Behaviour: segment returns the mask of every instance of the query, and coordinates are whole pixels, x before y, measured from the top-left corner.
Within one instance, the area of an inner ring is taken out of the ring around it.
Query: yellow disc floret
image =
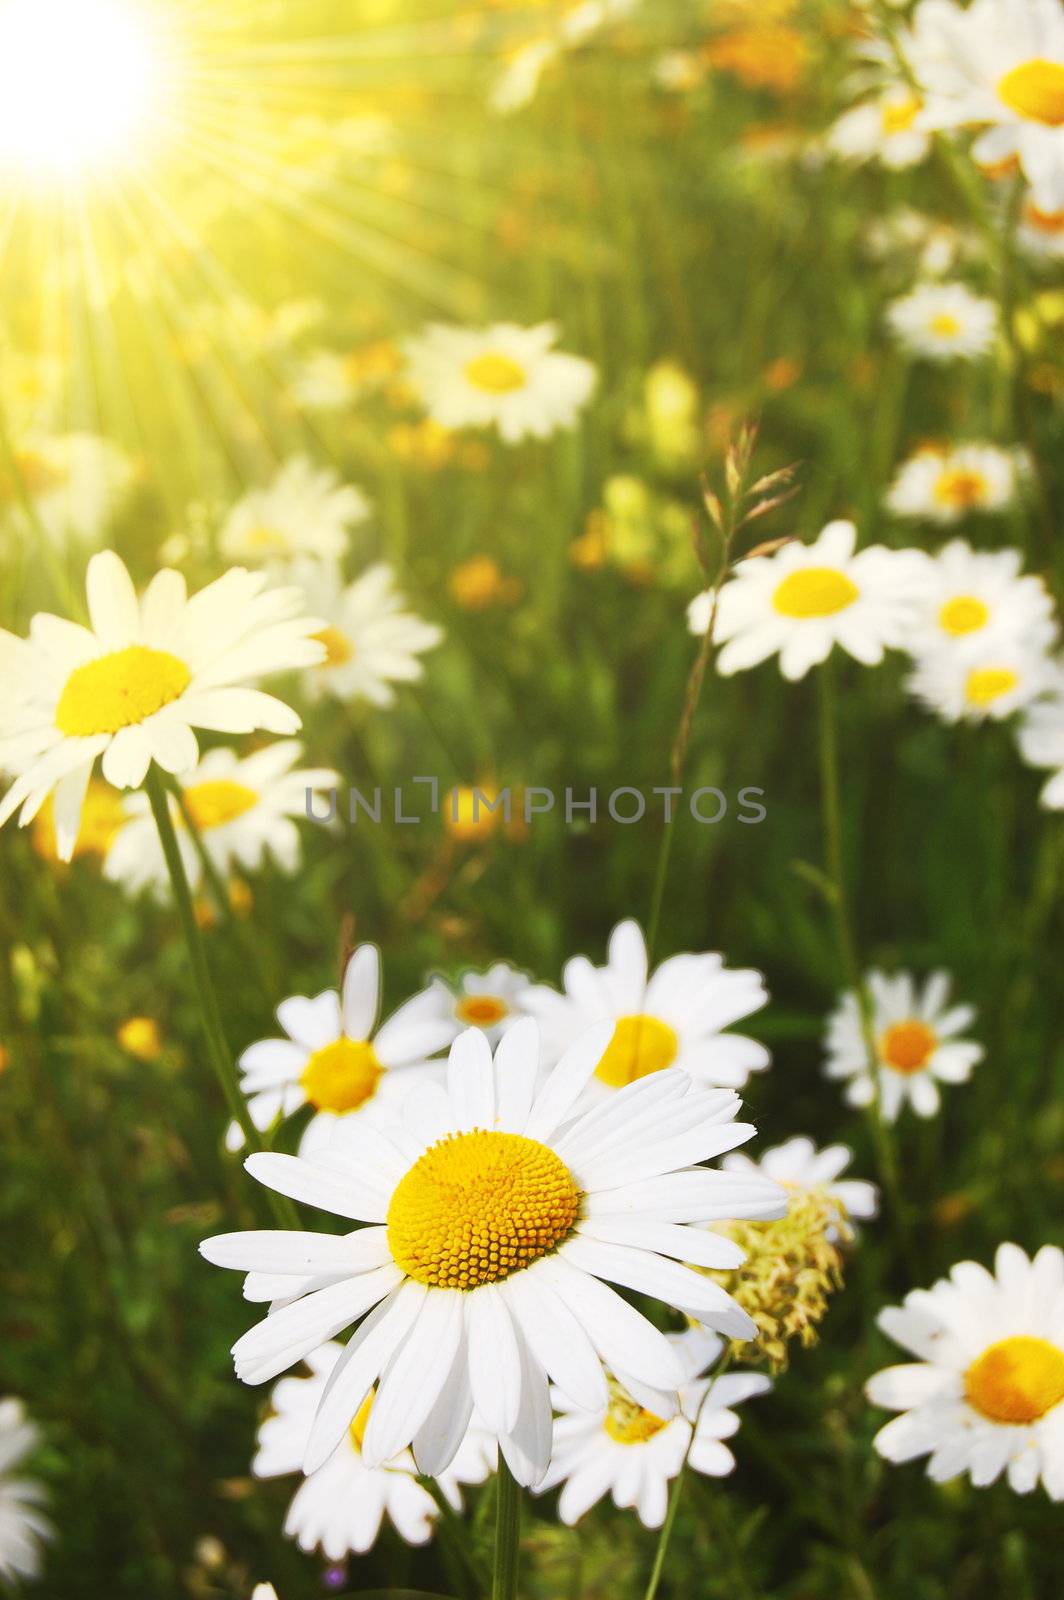
[[[183,795],[185,805],[197,831],[207,831],[225,824],[244,814],[257,804],[259,797],[256,791],[247,786],[232,780],[219,779],[205,781],[186,788]]]
[[[489,995],[468,995],[459,1001],[455,1009],[457,1019],[472,1026],[489,1027],[498,1023],[509,1014],[509,1007],[501,998]]]
[[[1010,668],[1000,667],[975,668],[968,674],[965,685],[965,696],[968,703],[977,707],[985,707],[1016,689],[1019,685],[1019,675]]]
[[[350,639],[339,629],[330,624],[312,636],[315,640],[323,644],[326,652],[324,660],[318,664],[323,667],[334,667],[342,665],[351,660],[354,654],[354,647]]]
[[[897,1072],[910,1074],[923,1070],[937,1047],[938,1042],[936,1034],[927,1024],[917,1019],[908,1019],[889,1026],[880,1037],[879,1050],[882,1061]]]
[[[678,1054],[679,1042],[676,1033],[669,1025],[657,1018],[646,1014],[634,1014],[618,1018],[608,1046],[596,1070],[596,1076],[611,1087],[619,1088],[670,1066]]]
[[[964,510],[982,505],[986,501],[989,485],[984,474],[973,468],[946,468],[936,480],[933,491],[934,497],[938,503],[953,509]]]
[[[914,96],[899,100],[890,100],[881,106],[881,125],[884,135],[894,135],[907,131],[911,128],[922,108],[922,102]]]
[[[172,654],[141,645],[132,645],[89,661],[72,672],[63,689],[56,708],[55,723],[60,732],[72,738],[117,733],[120,729],[137,724],[179,698],[191,683],[191,674],[185,663]]]
[[[943,603],[939,613],[939,624],[944,631],[956,637],[977,631],[986,626],[990,616],[990,610],[983,601],[974,596],[956,596]]]
[[[371,1389],[352,1421],[349,1428],[350,1441],[360,1455],[375,1396],[375,1390]]]
[[[608,1436],[621,1445],[632,1445],[645,1443],[668,1425],[667,1421],[639,1405],[612,1379],[609,1384],[609,1405],[603,1425]]]
[[[1053,127],[1064,126],[1064,63],[1035,58],[1014,67],[999,80],[997,90],[999,97],[1007,107],[1022,117]]]
[[[467,362],[464,369],[467,380],[475,387],[491,394],[506,394],[522,388],[527,383],[527,374],[519,363],[504,353],[487,351]]]
[[[956,339],[962,331],[962,324],[957,316],[949,312],[940,312],[933,315],[929,323],[930,331],[935,335],[944,339]]]
[[[988,1347],[966,1371],[965,1392],[969,1403],[990,1420],[1007,1424],[1030,1424],[1064,1401],[1064,1351],[1042,1338],[1020,1335],[1005,1338]]]
[[[468,1290],[509,1276],[553,1251],[569,1232],[577,1216],[580,1194],[568,1169],[549,1146],[517,1134],[478,1130],[449,1135],[429,1148],[407,1172],[394,1191],[387,1213],[388,1241],[394,1261],[415,1280],[436,1287]]]
[[[783,615],[801,619],[824,617],[845,610],[859,598],[859,589],[846,574],[831,568],[807,567],[791,573],[781,581],[773,596],[773,607]]]
[[[340,1038],[314,1051],[303,1070],[300,1080],[308,1101],[318,1109],[342,1114],[356,1109],[374,1094],[384,1070],[370,1042]]]

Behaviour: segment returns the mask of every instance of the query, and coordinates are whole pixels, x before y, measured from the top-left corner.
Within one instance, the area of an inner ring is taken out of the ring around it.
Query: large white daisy
[[[888,325],[899,342],[914,355],[936,362],[945,362],[962,358],[972,359],[985,354],[992,348],[998,333],[998,311],[995,301],[974,295],[963,283],[924,283],[907,295],[891,302],[887,310]]]
[[[855,553],[857,530],[850,521],[833,521],[808,545],[793,540],[774,553],[740,560],[720,592],[715,637],[721,644],[717,668],[724,676],[753,667],[778,652],[782,675],[793,682],[825,660],[836,644],[866,666],[880,663],[886,648],[901,648],[907,636],[926,571],[926,556],[915,550],[894,551],[876,544]],[[693,601],[687,614],[692,632],[705,634],[711,616],[712,596],[708,591]]]
[[[527,437],[545,438],[559,429],[572,428],[596,385],[596,368],[582,358],[552,349],[560,331],[553,322],[525,328],[509,322],[478,330],[435,324],[407,343],[408,377],[434,421],[447,428],[495,426],[504,442],[514,444]]]
[[[317,636],[325,648],[325,657],[305,675],[304,684],[311,699],[327,694],[344,701],[363,698],[378,707],[389,707],[395,700],[394,684],[420,681],[424,671],[420,656],[439,645],[444,636],[441,628],[408,610],[406,598],[396,586],[394,570],[384,562],[373,565],[347,586],[334,565],[303,563],[292,568],[292,575],[307,596],[308,604],[326,621]]]
[[[965,9],[947,0],[922,0],[914,15],[914,25],[908,49],[913,68],[925,92],[925,108],[921,120],[931,128],[979,127],[982,131],[972,150],[978,163],[993,166],[1017,158],[1040,205],[1052,210],[1064,208],[1064,11],[1059,0],[977,0]]]
[[[881,1112],[886,1121],[893,1121],[907,1101],[920,1116],[934,1116],[940,1105],[938,1083],[964,1083],[984,1054],[983,1046],[962,1036],[976,1016],[973,1006],[950,1003],[951,980],[945,972],[932,972],[922,987],[908,972],[890,976],[874,970],[867,974],[866,983],[871,1003]],[[828,1022],[826,1076],[847,1081],[845,1097],[851,1105],[867,1106],[875,1099],[876,1088],[871,1073],[856,994],[846,992]]]
[[[255,871],[269,855],[284,873],[296,872],[302,852],[296,819],[307,817],[306,793],[333,789],[341,780],[332,769],[294,767],[304,748],[298,741],[283,740],[272,743],[244,758],[225,746],[210,751],[192,772],[181,779],[182,799],[210,861],[224,879],[235,869]],[[108,847],[104,867],[105,876],[135,894],[147,888],[165,896],[169,891],[169,875],[147,797],[137,792],[123,799],[127,820],[113,836]],[[203,867],[175,798],[170,799],[171,814],[187,876],[194,889],[199,883]]]
[[[157,573],[139,600],[124,563],[106,550],[90,559],[86,581],[90,628],[44,612],[32,617],[28,641],[0,630],[0,663],[8,688],[0,719],[0,768],[17,774],[0,807],[0,824],[21,807],[19,822],[26,826],[52,791],[59,856],[68,860],[76,840],[83,796],[97,756],[105,779],[118,788],[139,787],[153,762],[174,775],[194,768],[199,757],[194,728],[237,734],[261,729],[278,734],[294,734],[301,720],[289,706],[259,690],[237,686],[268,673],[308,665],[322,658],[324,647],[310,636],[321,623],[302,614],[302,594],[295,588],[267,589],[265,576],[236,567],[189,599],[183,575],[167,568]]]
[[[220,548],[225,558],[263,564],[287,563],[303,555],[332,560],[341,558],[347,550],[350,528],[367,520],[371,509],[365,494],[355,486],[342,483],[333,468],[316,468],[303,457],[288,462],[268,487],[249,491],[232,507],[219,535]]]
[[[345,969],[341,993],[327,990],[312,998],[296,995],[281,1002],[276,1014],[286,1037],[257,1041],[240,1055],[241,1084],[254,1125],[262,1131],[307,1103],[317,1112],[303,1134],[302,1153],[326,1143],[336,1121],[376,1112],[398,1092],[409,1086],[411,1072],[429,1069],[429,1059],[453,1040],[454,1028],[440,1016],[431,996],[423,994],[404,1004],[378,1028],[381,982],[379,951],[368,943],[355,949]],[[231,1146],[243,1143],[235,1124],[226,1135]]]
[[[973,513],[995,513],[1007,509],[1014,499],[1029,463],[1024,453],[972,441],[943,449],[922,447],[901,465],[886,495],[885,504],[895,515],[951,524]]]
[[[699,1328],[685,1333],[667,1335],[685,1375],[678,1393],[678,1409],[660,1415],[652,1392],[643,1392],[638,1400],[614,1379],[610,1381],[607,1403],[592,1412],[575,1407],[564,1394],[555,1391],[554,1402],[561,1415],[555,1421],[551,1464],[538,1492],[564,1485],[558,1503],[559,1520],[571,1527],[608,1492],[619,1508],[634,1508],[645,1527],[658,1529],[665,1520],[669,1485],[686,1463],[697,1472],[716,1477],[728,1475],[736,1465],[732,1452],[722,1441],[737,1432],[740,1421],[731,1407],[772,1387],[769,1378],[757,1373],[728,1373],[716,1378],[701,1376],[719,1357],[723,1344],[717,1336]]]
[[[532,985],[518,996],[519,1005],[541,1024],[546,1059],[555,1059],[593,1024],[610,1020],[614,1030],[590,1086],[602,1095],[670,1067],[679,1068],[706,1085],[739,1088],[751,1073],[767,1068],[771,1057],[763,1045],[743,1035],[722,1031],[762,1008],[769,1000],[762,975],[754,969],[726,970],[723,956],[714,952],[673,955],[649,974],[646,943],[640,926],[631,918],[619,924],[610,935],[607,964],[597,968],[584,956],[573,957],[562,970],[563,993],[547,985]]]
[[[13,1583],[23,1578],[32,1579],[41,1575],[44,1544],[54,1535],[52,1525],[41,1509],[45,1499],[44,1491],[37,1482],[14,1475],[16,1470],[37,1446],[39,1436],[21,1401],[13,1397],[0,1398],[0,1580]]]
[[[331,1457],[300,1484],[289,1507],[283,1529],[307,1552],[318,1546],[329,1561],[340,1561],[349,1553],[363,1554],[374,1545],[386,1517],[406,1543],[417,1546],[429,1541],[438,1509],[430,1494],[416,1480],[416,1465],[408,1450],[379,1467],[369,1468],[362,1458],[362,1443],[373,1404],[369,1395]],[[258,1450],[251,1467],[255,1476],[262,1478],[301,1473],[307,1441],[330,1378],[345,1347],[332,1340],[305,1358],[311,1377],[283,1377],[271,1393],[271,1412],[258,1431]],[[457,1510],[461,1504],[460,1485],[483,1482],[493,1468],[494,1448],[474,1421],[449,1469],[439,1479],[440,1487]]]
[[[726,1170],[748,1174],[761,1173],[780,1183],[789,1191],[804,1193],[815,1191],[826,1195],[841,1207],[846,1221],[872,1219],[878,1212],[878,1192],[875,1184],[860,1179],[842,1179],[841,1175],[850,1164],[853,1153],[849,1147],[840,1143],[818,1150],[813,1141],[806,1136],[795,1136],[781,1144],[766,1149],[756,1162],[740,1151],[726,1156],[722,1164]],[[829,1236],[834,1237],[837,1230],[831,1229]]]
[[[918,1358],[915,1362],[887,1368],[870,1379],[865,1390],[871,1403],[903,1413],[881,1428],[874,1441],[879,1454],[895,1463],[929,1455],[928,1475],[942,1482],[967,1471],[974,1486],[990,1485],[1004,1473],[1016,1493],[1029,1493],[1041,1479],[1052,1500],[1064,1500],[1064,1255],[1059,1248],[1044,1245],[1031,1260],[1016,1244],[1004,1243],[997,1250],[993,1276],[977,1262],[963,1261],[928,1290],[910,1291],[901,1307],[886,1308],[877,1319],[884,1333]]]
[[[1041,793],[1041,804],[1048,809],[1064,810],[1064,666],[1058,663],[1053,670],[1046,694],[1027,707],[1018,731],[1019,748],[1023,759],[1032,767],[1051,769],[1051,774]]]
[[[200,1246],[211,1262],[250,1273],[244,1294],[280,1303],[233,1347],[237,1373],[247,1383],[267,1382],[346,1327],[355,1327],[316,1415],[303,1467],[310,1472],[329,1458],[372,1388],[377,1387],[362,1447],[364,1462],[375,1468],[411,1445],[420,1471],[435,1477],[452,1463],[475,1406],[520,1483],[540,1481],[552,1450],[548,1377],[576,1404],[597,1410],[608,1400],[606,1368],[630,1390],[637,1383],[671,1394],[684,1380],[682,1366],[664,1334],[608,1284],[647,1294],[732,1337],[750,1338],[755,1324],[722,1289],[690,1266],[729,1267],[742,1255],[731,1242],[690,1224],[782,1212],[782,1191],[768,1179],[740,1177],[697,1165],[744,1141],[754,1130],[733,1120],[739,1099],[726,1091],[707,1091],[680,1072],[660,1072],[573,1116],[613,1032],[608,1024],[591,1030],[568,1051],[537,1091],[540,1063],[537,1026],[527,1018],[508,1031],[494,1053],[478,1030],[462,1033],[451,1048],[446,1086],[420,1085],[408,1095],[392,1128],[370,1128],[363,1119],[339,1123],[328,1146],[305,1159],[268,1152],[247,1158],[250,1174],[279,1192],[365,1225],[346,1235],[279,1232],[229,1234]]]

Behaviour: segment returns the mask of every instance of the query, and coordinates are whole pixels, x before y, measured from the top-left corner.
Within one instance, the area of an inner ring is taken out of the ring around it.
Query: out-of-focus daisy
[[[962,1261],[928,1290],[911,1290],[901,1306],[884,1309],[878,1319],[881,1330],[918,1360],[882,1370],[868,1381],[866,1395],[873,1404],[902,1413],[882,1427],[873,1441],[880,1455],[894,1463],[929,1455],[928,1475],[938,1483],[967,1472],[974,1486],[986,1486],[1004,1474],[1015,1493],[1028,1493],[1041,1481],[1053,1501],[1064,1499],[1064,1254],[1054,1246],[1043,1246],[1031,1260],[1015,1243],[999,1245],[993,1275],[975,1261]]]
[[[296,741],[278,741],[242,758],[229,748],[214,748],[181,783],[183,803],[210,859],[224,881],[235,868],[254,872],[268,854],[283,873],[294,874],[300,862],[301,846],[296,819],[307,817],[306,793],[335,788],[341,779],[332,769],[295,769],[304,747]],[[137,793],[125,799],[126,820],[109,845],[104,875],[135,894],[147,888],[166,895],[170,878],[146,795]],[[198,887],[202,873],[201,859],[185,825],[184,814],[175,797],[169,802],[185,870],[193,889]]]
[[[898,169],[912,166],[924,160],[930,150],[930,136],[918,120],[922,103],[909,87],[899,85],[887,88],[882,93],[847,110],[833,124],[827,136],[828,150],[841,158],[855,162],[878,161],[887,168]]]
[[[0,1398],[0,1577],[5,1583],[37,1578],[41,1574],[44,1544],[53,1536],[53,1527],[41,1509],[45,1499],[44,1491],[35,1481],[16,1476],[15,1472],[38,1444],[38,1430],[28,1419],[22,1402],[14,1397]]]
[[[290,385],[294,398],[308,410],[329,411],[341,410],[380,388],[396,376],[402,361],[398,348],[391,340],[378,340],[345,353],[321,349],[310,354],[296,371]]]
[[[103,861],[115,837],[128,820],[124,797],[108,784],[91,777],[82,804],[79,829],[70,859],[93,856]],[[34,848],[45,860],[58,860],[58,847],[53,812],[53,801],[51,795],[40,808],[31,825],[31,839]]]
[[[464,1028],[476,1027],[485,1033],[493,1044],[524,1014],[520,997],[529,987],[529,976],[504,962],[497,962],[483,972],[466,971],[454,986],[439,977],[433,979],[426,993],[434,997],[440,1018],[450,1023],[455,1035]]]
[[[574,1406],[561,1391],[554,1390],[554,1405],[561,1414],[555,1421],[552,1459],[540,1492],[563,1485],[557,1512],[563,1524],[572,1525],[609,1492],[618,1508],[634,1508],[645,1527],[658,1529],[666,1519],[669,1484],[687,1462],[694,1471],[716,1477],[728,1475],[736,1465],[732,1452],[722,1441],[737,1432],[740,1420],[731,1407],[772,1387],[768,1377],[755,1373],[727,1373],[717,1378],[700,1376],[721,1355],[721,1339],[699,1328],[667,1336],[684,1370],[684,1379],[678,1392],[679,1411],[662,1415],[654,1410],[653,1393],[641,1391],[638,1400],[616,1380],[610,1380],[608,1403],[592,1413]]]
[[[562,47],[558,39],[542,37],[527,41],[508,53],[490,92],[488,102],[491,109],[498,114],[505,115],[522,108],[534,101],[543,71],[562,54]]]
[[[663,1332],[607,1285],[612,1282],[662,1300],[713,1329],[743,1339],[756,1327],[723,1290],[687,1265],[731,1265],[742,1255],[731,1242],[689,1225],[725,1215],[736,1201],[747,1214],[776,1214],[783,1192],[768,1179],[745,1180],[698,1165],[744,1141],[754,1130],[731,1120],[740,1102],[727,1091],[707,1091],[681,1072],[662,1072],[573,1117],[612,1033],[608,1025],[592,1029],[562,1058],[539,1090],[540,1056],[536,1024],[524,1019],[505,1034],[494,1053],[478,1030],[462,1033],[451,1048],[446,1086],[420,1085],[404,1099],[394,1128],[368,1127],[363,1119],[338,1123],[328,1147],[305,1159],[263,1152],[246,1161],[252,1176],[294,1199],[370,1225],[348,1234],[238,1233],[207,1240],[200,1248],[212,1263],[252,1273],[252,1292],[291,1303],[273,1311],[233,1347],[238,1376],[248,1383],[267,1382],[349,1325],[358,1324],[319,1407],[303,1465],[311,1473],[330,1457],[375,1384],[376,1391],[362,1446],[364,1464],[376,1468],[411,1445],[420,1472],[436,1476],[452,1464],[474,1408],[520,1483],[541,1481],[552,1450],[548,1377],[577,1405],[599,1411],[607,1402],[606,1368],[633,1394],[636,1384],[671,1393],[683,1382],[682,1364]]]
[[[363,1554],[374,1545],[386,1517],[406,1543],[417,1546],[429,1540],[438,1509],[430,1494],[417,1482],[414,1458],[407,1449],[380,1467],[369,1468],[362,1459],[362,1444],[373,1401],[370,1393],[332,1455],[300,1484],[287,1512],[283,1531],[308,1552],[318,1546],[329,1561],[340,1561],[349,1553]],[[258,1431],[258,1450],[251,1468],[260,1479],[302,1472],[306,1444],[329,1379],[345,1349],[332,1340],[304,1358],[312,1376],[282,1378],[271,1394],[271,1412]],[[461,1506],[459,1484],[483,1482],[491,1470],[491,1452],[483,1447],[475,1422],[439,1485],[456,1507]]]
[[[972,150],[979,163],[994,165],[1017,157],[1039,204],[1051,209],[1064,208],[1064,12],[1058,0],[977,0],[965,9],[949,0],[922,0],[915,13],[909,52],[911,64],[925,92],[924,122],[931,128],[977,127],[983,129]]]
[[[1053,770],[1041,794],[1041,804],[1048,809],[1064,809],[1064,666],[1057,662],[1052,668],[1046,694],[1027,707],[1018,731],[1019,748],[1023,759],[1033,767]]]
[[[886,506],[897,515],[924,519],[947,524],[957,522],[972,513],[992,513],[1004,510],[1012,503],[1028,464],[1025,453],[980,443],[966,443],[946,448],[925,447],[916,451],[900,468],[886,495]]]
[[[720,592],[715,637],[722,644],[717,667],[723,676],[753,667],[778,652],[782,675],[793,682],[826,659],[836,644],[866,666],[880,663],[886,648],[902,647],[910,629],[927,562],[919,551],[893,551],[877,544],[855,552],[856,528],[850,521],[828,523],[812,544],[790,542],[774,553],[741,560]],[[712,594],[708,591],[692,601],[687,614],[692,633],[705,634],[712,610]]]
[[[939,1083],[963,1083],[969,1078],[972,1068],[984,1055],[983,1046],[962,1036],[975,1018],[975,1009],[968,1004],[950,1004],[951,981],[945,972],[932,972],[922,987],[912,975],[903,972],[890,976],[874,969],[867,974],[866,984],[872,1008],[871,1026],[875,1043],[881,1115],[893,1122],[906,1101],[919,1116],[933,1116],[940,1107]],[[876,1094],[856,995],[847,991],[829,1020],[826,1039],[826,1074],[830,1078],[847,1080],[845,1098],[850,1105],[870,1105]]]
[[[1052,684],[1053,670],[1042,646],[1007,637],[976,637],[972,642],[931,650],[916,657],[915,668],[908,681],[909,692],[946,722],[1001,720],[1035,700]]]
[[[994,301],[976,296],[962,283],[923,284],[909,294],[891,302],[887,310],[887,319],[891,330],[900,343],[913,354],[937,362],[982,356],[992,348],[998,332],[998,311]]]
[[[407,344],[408,377],[434,421],[446,428],[495,426],[504,442],[514,444],[527,437],[545,438],[559,429],[572,428],[596,385],[595,367],[582,358],[552,349],[560,332],[553,322],[526,328],[510,323],[502,323],[480,330],[434,324]]]
[[[679,1068],[707,1086],[742,1087],[750,1073],[767,1068],[771,1057],[763,1045],[745,1036],[722,1031],[765,1006],[769,997],[761,974],[753,969],[727,970],[722,956],[714,952],[672,955],[649,975],[647,950],[642,930],[634,920],[625,920],[610,935],[607,964],[597,968],[584,956],[573,957],[562,970],[563,993],[547,985],[533,985],[518,995],[518,1004],[541,1023],[546,1057],[555,1058],[593,1024],[608,1021],[614,1025],[612,1035],[593,1076],[592,1087],[603,1095],[671,1067]]]
[[[749,1174],[760,1172],[780,1183],[788,1190],[804,1192],[815,1191],[826,1195],[842,1209],[846,1221],[872,1219],[878,1212],[878,1192],[875,1185],[865,1180],[840,1178],[852,1159],[853,1152],[844,1144],[835,1144],[818,1151],[812,1139],[796,1135],[782,1144],[765,1150],[757,1162],[739,1151],[727,1156],[722,1163],[726,1170]]]
[[[41,435],[27,440],[14,450],[12,465],[0,464],[0,512],[24,516],[23,500],[30,502],[34,524],[59,546],[72,542],[89,545],[100,540],[125,500],[135,477],[130,459],[117,446],[94,434],[75,433],[63,435]]]
[[[952,223],[907,207],[900,207],[885,214],[871,218],[863,232],[864,248],[873,259],[890,262],[909,275],[915,272],[918,278],[943,278],[956,269],[962,261],[979,258],[982,248],[980,237],[971,230],[962,230]]]
[[[167,568],[157,573],[140,599],[121,559],[107,550],[90,559],[86,581],[90,627],[42,612],[33,617],[27,641],[0,630],[0,665],[8,687],[0,718],[0,767],[18,774],[0,806],[0,824],[21,807],[19,825],[27,825],[52,791],[59,858],[70,859],[77,838],[83,799],[96,758],[101,756],[103,777],[117,788],[139,787],[153,761],[169,773],[188,772],[199,759],[195,728],[235,734],[260,730],[289,735],[301,726],[298,715],[278,699],[241,684],[270,672],[311,665],[322,658],[324,647],[311,636],[321,623],[302,614],[303,595],[295,588],[266,588],[266,576],[236,567],[188,599],[183,575]]]
[[[256,1585],[252,1593],[251,1600],[278,1600],[276,1589],[272,1584],[266,1583]]]
[[[425,671],[419,657],[443,641],[443,630],[406,609],[407,601],[395,584],[394,570],[385,563],[375,564],[346,586],[335,566],[300,562],[291,571],[325,626],[315,635],[325,647],[325,657],[305,675],[305,686],[313,699],[326,693],[340,700],[366,699],[378,708],[395,703],[394,683],[418,682]]]
[[[428,1059],[446,1047],[454,1037],[454,1027],[440,1017],[434,996],[425,992],[399,1008],[378,1028],[381,982],[379,951],[366,943],[355,950],[346,966],[341,993],[328,989],[313,998],[295,995],[281,1002],[276,1013],[285,1037],[257,1041],[244,1050],[238,1061],[249,1111],[257,1129],[266,1130],[278,1116],[287,1116],[306,1103],[317,1111],[303,1136],[303,1150],[324,1145],[337,1119],[375,1112],[397,1092],[405,1092],[416,1073],[430,1068]],[[239,1130],[229,1129],[229,1143],[239,1145]]]
[[[928,651],[951,650],[964,655],[976,648],[982,653],[1007,640],[1031,648],[1049,646],[1057,632],[1053,601],[1040,576],[1021,574],[1022,555],[1018,550],[976,551],[965,541],[957,539],[946,544],[930,564],[920,614],[915,621],[909,648],[918,658]]]
[[[1021,247],[1031,255],[1055,260],[1064,257],[1064,205],[1054,211],[1040,208],[1029,195],[1023,202],[1017,229],[1017,240]]]
[[[302,457],[288,462],[268,487],[249,491],[233,506],[220,532],[219,544],[224,557],[261,564],[286,564],[303,555],[329,560],[339,559],[347,551],[350,528],[369,519],[370,505],[362,490],[342,482],[332,468],[317,468]]]

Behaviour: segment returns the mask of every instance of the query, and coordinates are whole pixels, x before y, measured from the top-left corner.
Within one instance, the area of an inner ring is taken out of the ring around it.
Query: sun
[[[0,172],[27,182],[65,183],[135,164],[161,121],[167,92],[168,64],[153,18],[153,9],[129,0],[0,0]]]

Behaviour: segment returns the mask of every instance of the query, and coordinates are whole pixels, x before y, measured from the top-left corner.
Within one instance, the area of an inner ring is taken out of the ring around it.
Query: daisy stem
[[[712,1381],[701,1400],[692,1425],[690,1436],[680,1469],[671,1487],[665,1520],[659,1535],[653,1564],[643,1600],[655,1600],[662,1575],[684,1485],[690,1456],[696,1439],[701,1414],[713,1387]],[[731,1348],[726,1346],[713,1376],[714,1381],[726,1372],[731,1362]]]
[[[486,1591],[487,1585],[480,1563],[468,1543],[465,1526],[436,1479],[420,1475],[418,1481],[434,1501],[440,1513],[439,1531],[444,1542],[455,1558],[465,1580],[461,1586],[467,1595],[480,1596]]]
[[[261,1150],[262,1144],[236,1080],[232,1057],[226,1040],[217,997],[210,974],[206,953],[169,808],[167,793],[155,763],[149,769],[145,786],[162,847],[184,936],[198,1002],[202,1029],[209,1059],[221,1086],[231,1114],[243,1131],[248,1148]],[[298,1227],[298,1216],[289,1198],[267,1190],[269,1204],[279,1227]]]
[[[516,1597],[520,1543],[521,1490],[501,1453],[498,1464],[494,1560],[491,1595],[493,1600],[512,1600]]]

